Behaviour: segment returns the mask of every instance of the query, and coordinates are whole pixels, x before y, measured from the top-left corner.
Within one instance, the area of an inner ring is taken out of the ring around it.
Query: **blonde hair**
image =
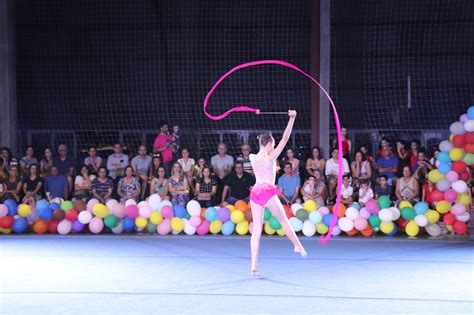
[[[171,176],[174,176],[174,169],[173,169],[175,165],[178,165],[179,167],[179,179],[180,181],[184,179],[184,174],[183,170],[181,166],[182,165],[177,162],[173,163],[173,166],[171,172]]]

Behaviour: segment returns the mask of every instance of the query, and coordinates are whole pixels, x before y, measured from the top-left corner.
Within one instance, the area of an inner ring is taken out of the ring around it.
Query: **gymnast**
[[[250,196],[253,221],[253,229],[251,239],[251,274],[254,276],[259,276],[258,256],[263,222],[264,207],[267,207],[278,220],[282,226],[286,234],[294,246],[294,251],[301,254],[302,257],[306,257],[307,253],[298,239],[288,220],[283,207],[278,197],[280,190],[275,184],[276,166],[276,161],[279,156],[285,147],[290,137],[294,123],[297,114],[295,110],[288,110],[289,121],[282,138],[277,147],[275,147],[275,141],[270,133],[263,133],[258,137],[260,148],[258,154],[250,154],[249,158],[256,178],[256,182],[251,191]]]

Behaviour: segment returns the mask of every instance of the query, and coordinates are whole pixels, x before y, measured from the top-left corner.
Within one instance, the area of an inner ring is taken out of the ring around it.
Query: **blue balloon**
[[[218,216],[218,212],[212,207],[210,207],[206,209],[205,213],[205,217],[207,221],[212,222],[216,220]]]
[[[128,232],[132,231],[135,227],[135,220],[131,218],[127,217],[126,216],[123,220],[123,226],[124,230]]]
[[[467,113],[467,114],[469,118],[470,119],[474,119],[474,105],[471,105],[468,110]]]
[[[440,163],[439,167],[438,165],[438,170],[443,174],[447,174],[452,168],[450,164],[446,163]]]
[[[16,202],[12,199],[8,199],[4,201],[5,206],[7,206],[8,210],[8,214],[9,216],[13,216],[17,214],[17,208],[18,206]]]
[[[181,205],[177,204],[173,207],[175,217],[184,218],[186,214],[186,208]]]
[[[41,212],[42,211],[47,208],[48,208],[49,204],[46,200],[42,199],[43,200],[38,200],[36,203],[36,209]]]
[[[330,226],[333,215],[334,214],[327,214],[323,216],[323,220],[322,221],[326,226]],[[337,223],[338,219],[337,221],[336,219],[336,225]]]
[[[45,209],[41,210],[40,209],[39,215],[41,219],[48,221],[52,218],[53,214],[53,211],[48,205]]]
[[[14,221],[12,225],[12,231],[16,233],[22,233],[26,230],[27,226],[27,221],[25,218],[21,217],[17,217]]]
[[[222,226],[221,231],[224,236],[229,236],[233,234],[234,233],[235,225],[232,221],[226,221]]]
[[[449,153],[447,152],[440,152],[438,155],[437,160],[441,162],[442,163],[450,163],[451,161],[450,156],[449,158]]]
[[[356,202],[355,202],[349,207],[357,208],[355,209],[360,210],[361,208],[360,204]]]
[[[424,202],[419,202],[414,205],[414,209],[418,216],[419,215],[426,213],[429,209],[429,207],[428,203]]]
[[[394,228],[392,232],[388,234],[386,235],[390,237],[391,237],[395,235],[397,232],[397,226],[398,225],[394,224]]]
[[[60,204],[59,204],[55,202],[54,202],[50,204],[50,206],[53,211],[60,208]]]

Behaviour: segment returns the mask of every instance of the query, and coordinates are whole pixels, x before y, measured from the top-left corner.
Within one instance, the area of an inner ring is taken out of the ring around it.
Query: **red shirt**
[[[429,184],[427,183],[426,182],[423,186],[423,190],[425,194],[425,201],[430,204],[434,202],[431,198],[431,192],[435,189],[434,186],[433,186],[430,191]]]
[[[342,147],[343,155],[345,155],[349,153],[349,141],[346,139],[345,138],[342,142]]]
[[[173,140],[172,136],[160,133],[155,139],[154,144],[154,148],[157,149],[162,148],[169,144],[173,142]],[[172,149],[168,147],[168,148],[162,151],[161,150],[162,159],[164,163],[169,162],[173,160],[173,151]]]

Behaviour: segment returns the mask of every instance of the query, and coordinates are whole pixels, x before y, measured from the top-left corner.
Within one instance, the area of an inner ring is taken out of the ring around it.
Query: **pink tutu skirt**
[[[253,202],[262,206],[265,206],[269,199],[270,199],[274,196],[279,196],[281,193],[280,189],[277,186],[268,184],[259,184],[255,186],[251,189],[250,196],[250,200]]]

